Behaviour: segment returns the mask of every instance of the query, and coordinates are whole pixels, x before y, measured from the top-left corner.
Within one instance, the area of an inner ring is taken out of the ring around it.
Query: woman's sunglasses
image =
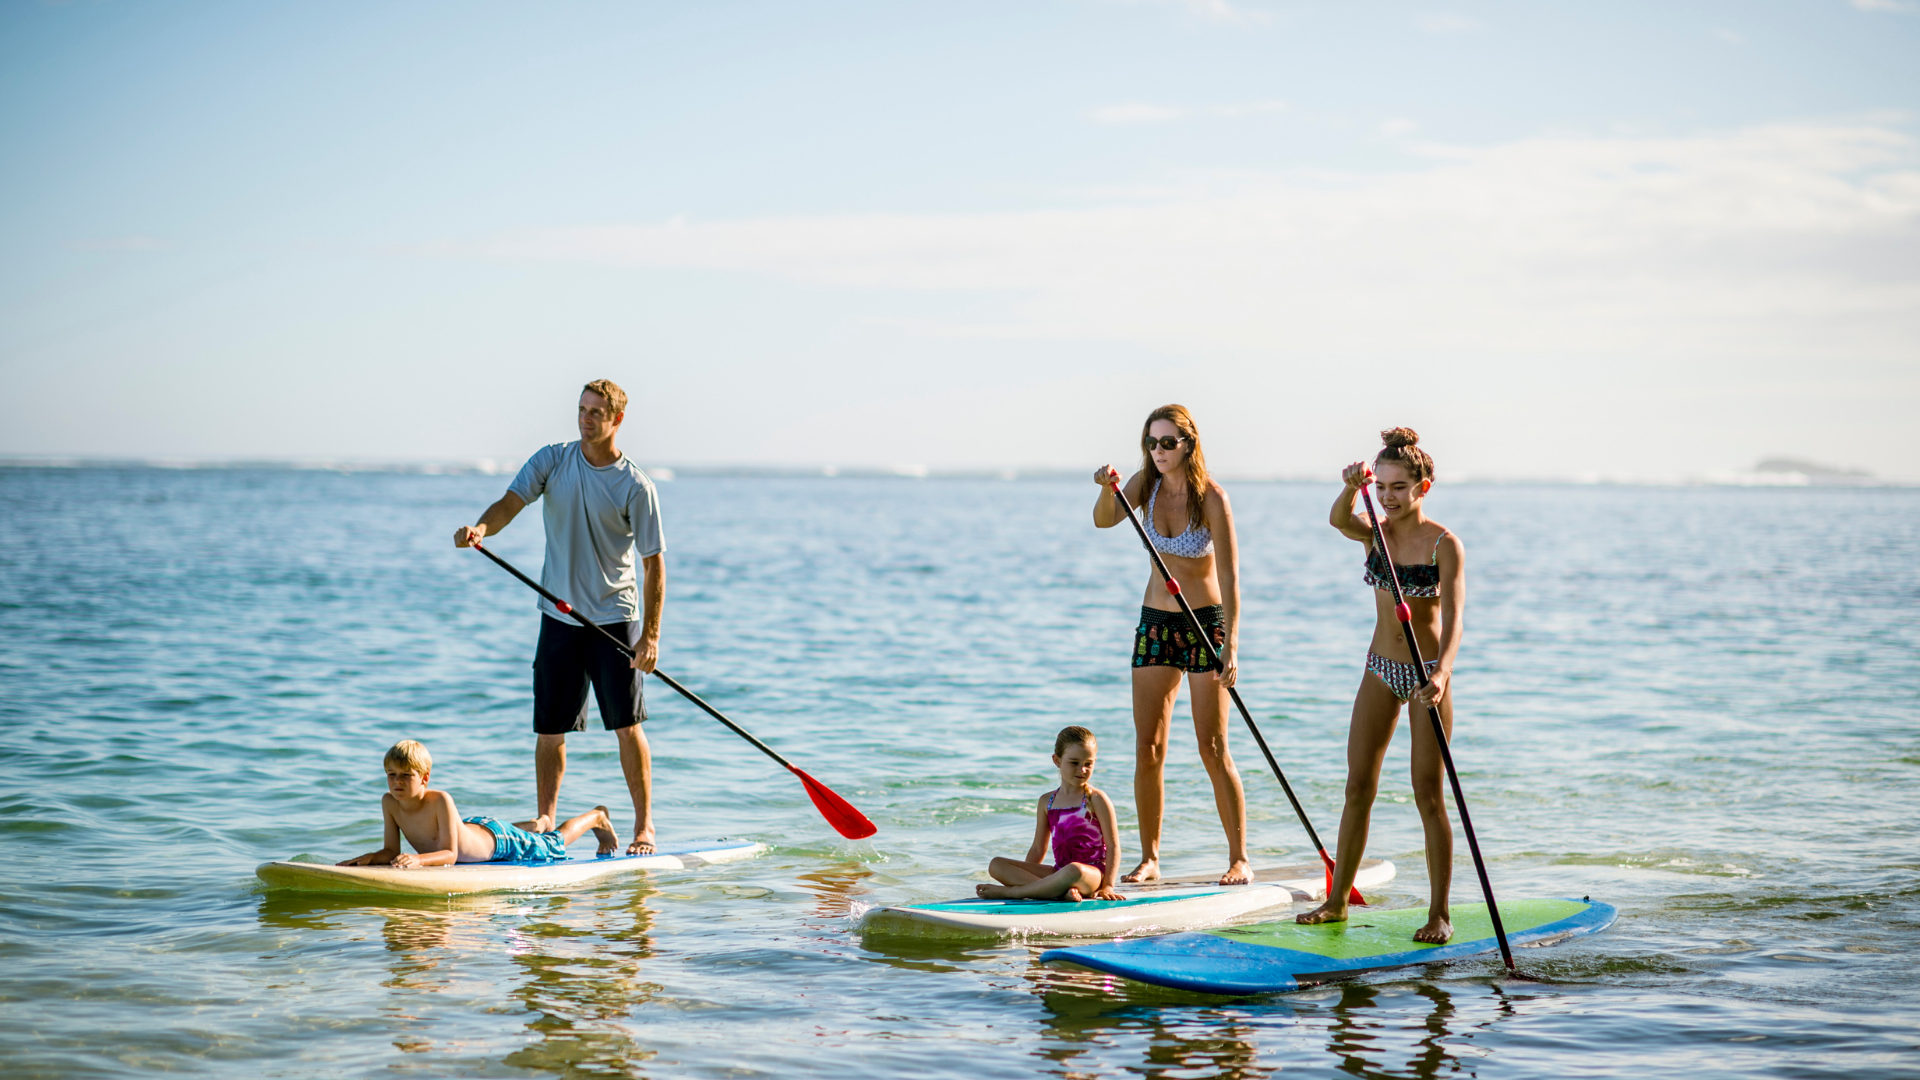
[[[1149,451],[1153,450],[1156,446],[1161,450],[1172,451],[1177,449],[1188,440],[1186,436],[1167,436],[1156,438],[1148,435],[1143,441],[1143,448]]]

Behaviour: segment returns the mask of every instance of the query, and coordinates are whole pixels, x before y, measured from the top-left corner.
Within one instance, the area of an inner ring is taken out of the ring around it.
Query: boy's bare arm
[[[432,791],[428,793],[430,817],[435,835],[444,846],[438,849],[413,855],[402,852],[393,856],[392,865],[399,868],[452,865],[458,861],[459,823],[454,802],[445,792]]]
[[[337,865],[345,866],[374,865],[389,865],[400,852],[400,831],[394,813],[391,796],[382,796],[383,833],[383,848],[342,862]]]

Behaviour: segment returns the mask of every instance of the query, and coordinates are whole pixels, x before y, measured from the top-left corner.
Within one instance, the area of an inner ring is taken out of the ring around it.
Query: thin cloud
[[[1214,21],[1240,23],[1258,23],[1267,21],[1272,17],[1269,12],[1232,3],[1227,0],[1107,0],[1107,2],[1134,6],[1153,5],[1179,8],[1197,16]]]
[[[1023,213],[853,215],[544,230],[503,236],[442,255],[730,271],[861,290],[912,290],[1007,298],[948,331],[954,335],[1125,342],[1172,350],[1216,348],[1324,356],[1454,349],[1504,355],[1572,354],[1749,358],[1846,353],[1911,364],[1920,334],[1920,145],[1903,129],[1867,123],[1763,126],[1689,138],[1553,137],[1490,146],[1423,148],[1422,168],[1381,173],[1294,172],[1246,176],[1163,199]]]
[[[1423,31],[1433,34],[1454,34],[1463,33],[1479,29],[1482,25],[1478,20],[1456,13],[1442,12],[1422,15],[1416,21],[1416,25]]]
[[[1279,114],[1288,110],[1288,103],[1277,100],[1257,101],[1187,108],[1141,103],[1132,103],[1103,107],[1092,110],[1088,115],[1094,122],[1105,125],[1150,124],[1170,122],[1197,116],[1232,118]]]
[[[1088,115],[1097,123],[1105,125],[1124,125],[1162,123],[1177,119],[1185,115],[1184,110],[1171,107],[1137,103],[1131,103],[1097,108]]]

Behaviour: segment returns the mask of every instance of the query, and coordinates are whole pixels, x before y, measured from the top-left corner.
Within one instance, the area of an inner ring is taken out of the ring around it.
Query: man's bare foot
[[[1011,894],[1008,886],[997,884],[978,884],[976,888],[976,895],[981,898],[1009,898]]]
[[[618,839],[607,808],[603,805],[594,808],[599,817],[591,827],[598,843],[597,854],[603,856],[614,854],[618,849]]]
[[[1304,925],[1314,925],[1346,921],[1348,914],[1345,905],[1330,901],[1313,910],[1296,917],[1296,923]]]
[[[1252,883],[1252,874],[1249,864],[1245,859],[1233,861],[1226,873],[1219,880],[1219,885],[1240,885]]]
[[[539,814],[528,823],[528,831],[539,833],[554,831],[556,827],[554,816],[546,814]]]
[[[1125,883],[1132,883],[1149,882],[1159,880],[1161,876],[1156,859],[1149,858],[1141,860],[1134,869],[1122,877],[1121,881]]]
[[[1413,935],[1416,942],[1435,944],[1444,944],[1452,938],[1453,930],[1449,919],[1446,915],[1430,916],[1428,922]]]
[[[654,834],[651,828],[637,831],[626,849],[627,855],[648,855],[653,854],[657,851],[654,840]]]

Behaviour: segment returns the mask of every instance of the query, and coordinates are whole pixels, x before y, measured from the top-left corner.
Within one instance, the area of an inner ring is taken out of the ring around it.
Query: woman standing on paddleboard
[[[1308,924],[1345,920],[1349,891],[1364,850],[1385,755],[1404,703],[1421,710],[1436,703],[1450,740],[1452,728],[1450,677],[1461,641],[1464,598],[1464,548],[1457,536],[1424,515],[1423,501],[1435,475],[1432,458],[1417,446],[1418,436],[1411,428],[1396,428],[1382,433],[1384,447],[1372,465],[1375,493],[1388,552],[1376,548],[1371,524],[1355,506],[1368,472],[1365,463],[1353,462],[1343,471],[1344,489],[1333,505],[1329,523],[1343,535],[1367,546],[1364,581],[1374,589],[1376,626],[1353,707],[1348,742],[1348,775],[1332,886],[1326,903],[1296,920]],[[1415,722],[1410,766],[1414,799],[1422,820],[1430,885],[1428,920],[1413,936],[1417,942],[1444,943],[1452,936],[1449,906],[1453,837],[1446,806],[1443,757],[1430,723]],[[1427,662],[1429,683],[1423,690],[1398,621],[1388,571],[1389,557],[1411,614],[1411,627]]]
[[[1143,853],[1140,863],[1121,880],[1131,882],[1158,880],[1164,786],[1163,773],[1172,713],[1183,672],[1187,675],[1200,754],[1213,788],[1219,816],[1228,840],[1230,866],[1219,883],[1240,884],[1252,880],[1245,847],[1246,819],[1243,787],[1227,746],[1228,689],[1235,680],[1239,598],[1236,536],[1226,493],[1207,473],[1197,428],[1184,406],[1166,404],[1150,413],[1142,432],[1143,464],[1123,487],[1128,503],[1142,508],[1148,535],[1221,655],[1223,670],[1216,673],[1178,603],[1151,567],[1133,651],[1132,699],[1136,738],[1134,788]],[[1092,512],[1097,528],[1110,528],[1127,519],[1108,490],[1120,474],[1105,465],[1093,477],[1104,489]]]

